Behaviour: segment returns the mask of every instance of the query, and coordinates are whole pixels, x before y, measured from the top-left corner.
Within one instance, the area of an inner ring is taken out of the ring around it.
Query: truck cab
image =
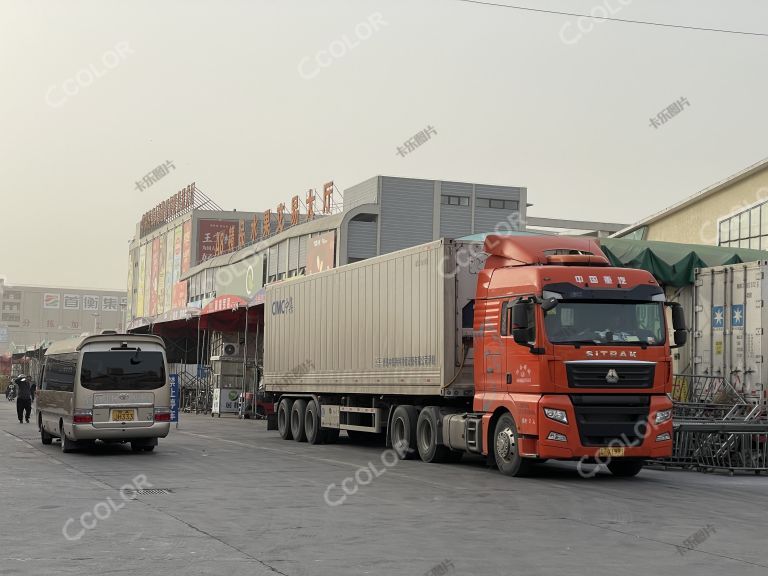
[[[674,342],[670,342],[664,292],[648,271],[612,267],[594,239],[549,236],[524,238],[488,235],[483,249],[489,256],[478,280],[474,310],[475,383],[474,412],[482,415],[483,429],[488,433],[485,453],[493,456],[501,471],[516,476],[532,462],[546,459],[600,461],[604,458],[615,475],[632,475],[641,469],[644,460],[672,455],[671,347],[683,345],[686,335],[680,307],[673,308]]]

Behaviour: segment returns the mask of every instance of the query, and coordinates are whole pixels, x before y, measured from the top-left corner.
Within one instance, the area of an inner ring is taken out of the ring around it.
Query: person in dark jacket
[[[31,382],[26,376],[22,374],[15,381],[17,388],[17,398],[16,402],[17,414],[20,423],[24,422],[22,418],[24,416],[27,423],[29,422],[31,412],[32,396]]]

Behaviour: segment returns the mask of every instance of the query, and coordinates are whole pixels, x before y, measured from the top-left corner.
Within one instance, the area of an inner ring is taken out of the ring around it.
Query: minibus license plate
[[[619,457],[624,456],[625,452],[625,447],[602,447],[604,448],[599,448],[598,453],[598,457]]]
[[[119,421],[123,422],[128,421],[134,421],[134,410],[112,410],[112,421]]]

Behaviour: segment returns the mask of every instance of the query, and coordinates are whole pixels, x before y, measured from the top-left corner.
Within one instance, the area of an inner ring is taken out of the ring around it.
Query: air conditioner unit
[[[223,343],[221,357],[234,357],[239,356],[240,349],[239,344],[235,343],[227,342],[229,343]]]

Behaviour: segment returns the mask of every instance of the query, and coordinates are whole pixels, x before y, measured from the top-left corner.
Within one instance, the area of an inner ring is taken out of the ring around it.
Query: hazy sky
[[[582,23],[589,33],[580,32],[575,18],[476,5],[449,0],[130,0],[0,0],[0,216],[0,274],[10,282],[109,288],[125,288],[128,242],[142,213],[192,181],[226,209],[264,210],[331,179],[342,189],[377,174],[527,186],[534,216],[633,222],[766,157],[768,37],[743,36],[607,22]],[[599,14],[609,10],[621,18],[768,33],[768,2],[761,0],[508,0],[522,6]],[[396,147],[430,124],[438,134],[405,158],[398,155]],[[164,161],[173,161],[176,170],[143,192],[134,183]],[[656,129],[649,119],[683,97],[689,103],[680,114]]]

